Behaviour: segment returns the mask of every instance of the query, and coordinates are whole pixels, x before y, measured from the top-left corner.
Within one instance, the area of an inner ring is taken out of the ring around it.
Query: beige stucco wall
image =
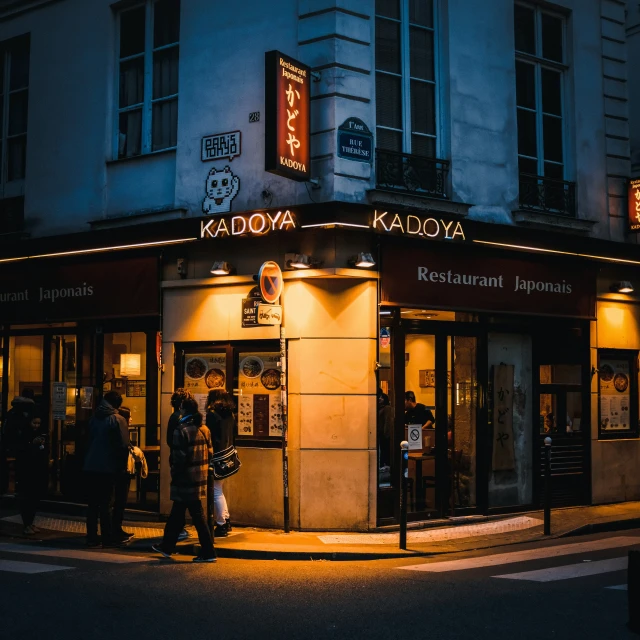
[[[594,375],[591,382],[592,492],[592,503],[599,504],[640,499],[640,439],[620,440],[598,440],[598,376]],[[597,349],[640,349],[640,304],[630,296],[624,295],[601,293],[608,289],[608,281],[599,283],[601,294],[597,304],[597,322],[591,322],[591,366],[597,368]]]
[[[303,529],[363,530],[375,525],[376,474],[375,433],[375,383],[377,288],[375,279],[324,277],[286,280],[282,301],[285,309],[284,325],[288,341],[289,421],[289,470],[291,527]],[[164,443],[166,426],[170,412],[169,398],[174,386],[174,346],[176,342],[278,339],[278,327],[241,329],[241,302],[251,287],[249,283],[214,286],[221,281],[212,280],[194,287],[165,283],[163,332],[165,369],[162,379],[162,469],[168,469],[168,449]],[[283,527],[282,453],[280,449],[241,449],[242,471],[227,482],[227,495],[233,520],[240,523],[271,527]],[[169,512],[169,474],[161,473],[161,513]]]

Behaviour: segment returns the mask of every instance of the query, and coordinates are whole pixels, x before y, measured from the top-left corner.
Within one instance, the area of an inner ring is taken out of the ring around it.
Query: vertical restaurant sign
[[[298,181],[308,181],[310,176],[310,68],[294,59],[276,51],[265,52],[265,170]]]
[[[633,179],[629,181],[628,198],[628,215],[629,231],[640,232],[640,179]]]

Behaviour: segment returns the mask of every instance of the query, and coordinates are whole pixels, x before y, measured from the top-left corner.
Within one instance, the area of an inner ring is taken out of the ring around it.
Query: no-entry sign
[[[261,267],[259,273],[259,282],[260,292],[265,302],[269,304],[275,304],[282,293],[283,285],[283,279],[281,270],[278,264],[272,261],[266,261]]]

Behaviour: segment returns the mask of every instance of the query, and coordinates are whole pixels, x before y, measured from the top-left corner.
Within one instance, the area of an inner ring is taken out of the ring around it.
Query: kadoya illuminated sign
[[[310,68],[296,60],[276,51],[270,51],[265,54],[265,170],[298,181],[308,181],[310,176]]]
[[[371,226],[377,233],[396,233],[401,235],[420,236],[427,238],[445,240],[466,240],[462,223],[461,221],[445,220],[441,218],[420,216],[413,214],[404,214],[375,210]]]
[[[276,231],[286,231],[298,229],[295,213],[288,210],[258,212],[244,215],[224,216],[217,216],[201,221],[200,239],[219,238],[234,236],[260,236]]]

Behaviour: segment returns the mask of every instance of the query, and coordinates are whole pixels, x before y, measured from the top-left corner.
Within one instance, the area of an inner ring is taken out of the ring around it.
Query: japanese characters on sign
[[[202,138],[201,149],[201,158],[203,162],[213,160],[227,158],[231,161],[235,157],[241,154],[241,131],[234,131],[232,132],[211,135]]]
[[[494,428],[492,464],[493,471],[510,471],[515,469],[514,439],[513,426],[513,407],[514,365],[500,364],[493,367],[493,424]]]
[[[629,231],[640,232],[640,179],[635,179],[629,181],[628,200],[628,215]]]
[[[265,96],[266,100],[265,147],[265,170],[298,181],[308,181],[310,176],[310,68],[276,50],[265,53]]]

